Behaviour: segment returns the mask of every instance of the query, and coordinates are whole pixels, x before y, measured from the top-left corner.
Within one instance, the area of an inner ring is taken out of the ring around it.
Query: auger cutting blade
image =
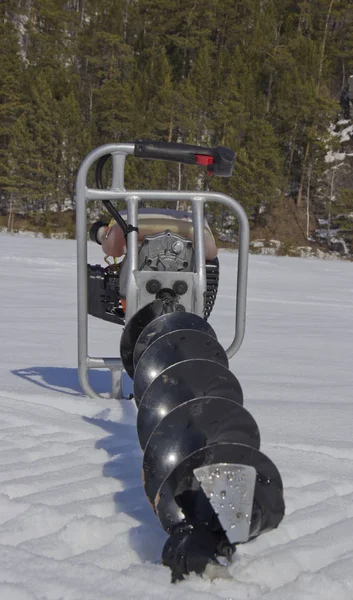
[[[253,466],[236,464],[226,464],[221,463],[214,465],[205,465],[194,470],[194,474],[200,484],[202,489],[216,514],[223,529],[226,533],[228,539],[231,544],[245,542],[249,540],[252,517],[252,511],[256,479],[256,470]]]
[[[199,450],[188,456],[172,471],[159,488],[155,501],[155,509],[163,527],[168,533],[172,533],[173,528],[185,520],[191,522],[211,523],[215,513],[200,484],[195,476],[194,471],[202,466],[223,464],[228,465],[235,464],[253,466],[256,470],[256,479],[250,537],[254,537],[263,531],[270,530],[278,526],[284,514],[283,487],[281,477],[274,463],[266,456],[258,450],[245,445],[234,443],[217,443]],[[234,505],[233,498],[229,495],[227,501]]]
[[[150,322],[141,333],[135,345],[133,358],[134,366],[136,366],[143,353],[155,340],[163,335],[172,331],[190,329],[206,332],[212,337],[217,339],[215,332],[209,323],[203,318],[193,313],[181,312],[173,312],[175,313],[164,314]]]
[[[138,406],[145,390],[160,373],[173,364],[189,359],[195,358],[203,358],[215,361],[228,367],[228,359],[225,351],[218,341],[206,333],[195,330],[186,330],[175,331],[165,334],[152,343],[145,351],[137,364],[134,375],[134,395],[136,403]]]
[[[260,448],[260,436],[257,424],[254,419],[246,409],[232,400],[219,397],[203,397],[190,400],[176,407],[163,418],[153,431],[146,445],[143,465],[145,491],[152,505],[158,490],[163,481],[176,466],[188,456],[200,448],[216,443],[237,441],[242,444],[246,444],[254,448]]]
[[[203,396],[217,396],[231,399],[241,405],[243,404],[243,395],[241,386],[235,375],[224,366],[211,360],[203,359],[190,359],[173,365],[167,368],[148,386],[141,399],[137,419],[137,428],[139,440],[143,450],[151,433],[160,420],[177,406],[189,400]]]
[[[120,344],[120,354],[125,370],[132,379],[134,375],[133,357],[134,349],[137,340],[141,333],[149,323],[158,317],[163,313],[163,303],[159,300],[155,300],[138,311],[127,323],[122,334]]]

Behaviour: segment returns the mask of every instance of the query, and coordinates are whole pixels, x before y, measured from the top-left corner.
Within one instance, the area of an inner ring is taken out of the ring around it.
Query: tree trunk
[[[322,41],[317,82],[317,92],[319,93],[321,84],[321,80],[327,40],[329,22],[335,0],[330,0],[328,11],[326,16],[326,20],[323,39]],[[307,143],[303,161],[301,179],[299,188],[298,193],[297,202],[297,206],[300,207],[302,202],[302,198],[304,181],[306,171],[308,171],[307,165],[309,157],[311,146],[310,140]]]
[[[310,191],[311,173],[311,169],[309,169],[308,176],[307,187],[306,208],[306,235],[307,239],[309,238],[310,226]]]
[[[319,68],[318,79],[318,91],[319,91],[321,83],[321,79],[323,67],[324,58],[325,54],[328,31],[329,23],[334,3],[335,0],[330,0],[329,8],[327,13],[324,34],[321,49]]]
[[[267,91],[267,97],[265,113],[268,115],[270,111],[271,102],[271,98],[273,81],[273,73],[271,72],[270,74],[268,86]]]
[[[12,232],[13,230],[14,218],[13,201],[12,196],[12,192],[10,195],[10,205],[8,219],[7,229]]]
[[[287,172],[288,178],[290,175],[294,157],[295,145],[296,135],[298,123],[298,122],[297,118],[294,125],[294,129],[291,142],[291,147],[289,161]]]
[[[297,207],[301,207],[302,201],[303,190],[304,182],[306,171],[306,167],[310,151],[311,145],[310,141],[308,141],[306,147],[303,162],[303,164],[301,176],[297,199]]]
[[[305,13],[306,7],[307,9],[308,0],[305,0],[305,1],[301,10],[298,22],[298,27],[297,29],[298,33],[301,33],[303,17]]]
[[[174,106],[172,106],[171,110],[171,114],[169,128],[168,138],[168,142],[171,142],[172,140],[173,127],[174,113]]]

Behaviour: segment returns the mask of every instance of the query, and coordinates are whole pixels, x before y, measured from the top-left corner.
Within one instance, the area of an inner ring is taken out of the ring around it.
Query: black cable
[[[127,224],[118,211],[109,200],[103,200],[103,203],[107,210],[110,214],[115,220],[122,231],[125,238],[129,232]],[[111,156],[111,154],[106,154],[99,158],[97,162],[95,173],[96,185],[98,189],[103,189],[102,173],[105,165]]]
[[[99,158],[97,162],[95,173],[96,183],[96,187],[99,189],[103,189],[102,174],[103,168],[108,159],[111,157],[111,154],[106,154]]]
[[[103,200],[103,203],[106,208],[111,215],[115,220],[123,232],[124,236],[125,238],[129,232],[128,227],[126,222],[117,210],[112,204],[109,200]]]

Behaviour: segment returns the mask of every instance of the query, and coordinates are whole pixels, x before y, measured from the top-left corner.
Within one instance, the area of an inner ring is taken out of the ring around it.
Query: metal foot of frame
[[[129,376],[125,370],[122,370],[119,374],[119,392],[118,399],[124,399],[128,400],[133,399],[134,395],[133,390],[133,380]],[[112,382],[113,386],[112,390],[114,391],[114,380],[115,374],[112,370]],[[116,396],[111,395],[115,398]]]

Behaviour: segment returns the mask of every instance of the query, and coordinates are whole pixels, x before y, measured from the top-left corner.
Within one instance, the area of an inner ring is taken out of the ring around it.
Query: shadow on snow
[[[67,394],[73,396],[85,396],[79,383],[78,372],[77,368],[51,367],[38,366],[21,369],[11,370],[12,374],[43,388],[63,394]],[[92,386],[98,393],[107,393],[111,386],[111,376],[109,370],[90,370],[89,375],[89,379]]]
[[[122,400],[122,422],[116,422],[108,419],[109,409],[105,409],[95,417],[82,416],[84,421],[99,428],[105,432],[104,436],[96,442],[95,447],[106,451],[109,458],[103,466],[103,476],[117,479],[124,489],[115,493],[113,497],[117,513],[124,513],[136,520],[136,526],[132,525],[129,533],[131,546],[139,556],[140,560],[160,563],[161,552],[167,537],[149,504],[143,488],[142,477],[142,453],[138,440],[136,426],[129,423],[136,421],[136,408],[134,402],[127,400]],[[12,374],[48,390],[58,392],[76,397],[84,397],[79,381],[77,369],[60,367],[32,367],[28,368],[13,370]],[[92,370],[90,374],[90,381],[93,388],[99,393],[105,393],[110,389],[111,383],[110,371]]]
[[[117,513],[122,512],[132,517],[136,522],[136,526],[132,525],[129,533],[131,546],[136,552],[141,560],[160,563],[161,552],[167,536],[162,529],[158,520],[148,502],[142,483],[142,452],[138,440],[136,426],[112,421],[100,418],[83,417],[85,421],[102,429],[109,434],[96,442],[96,448],[105,450],[111,458],[103,465],[103,476],[108,477],[113,477],[123,484],[124,490],[114,493],[114,499]],[[130,401],[122,401],[123,411],[123,420],[134,418],[136,414],[135,405]]]

